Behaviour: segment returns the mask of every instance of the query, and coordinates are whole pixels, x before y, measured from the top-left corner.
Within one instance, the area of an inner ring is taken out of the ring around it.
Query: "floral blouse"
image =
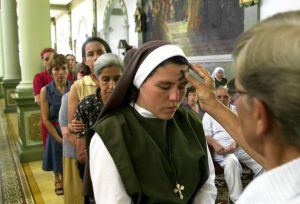
[[[75,116],[76,120],[78,120],[82,121],[85,125],[85,127],[81,132],[82,135],[86,135],[93,136],[94,131],[92,130],[92,126],[94,125],[97,120],[100,113],[104,105],[101,98],[98,97],[98,96],[100,92],[100,88],[98,86],[95,93],[84,98],[79,102]]]

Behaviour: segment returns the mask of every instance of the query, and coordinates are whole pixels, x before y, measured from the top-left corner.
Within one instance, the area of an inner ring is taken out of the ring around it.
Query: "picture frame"
[[[228,23],[235,23],[234,19],[238,18],[238,26],[239,28],[227,36],[230,40],[230,45],[218,50],[210,49],[214,51],[200,51],[196,48],[199,47],[212,47],[210,38],[201,39],[207,43],[195,45],[171,36],[167,36],[174,34],[178,36],[182,35],[191,36],[191,31],[184,33],[189,23],[182,13],[176,14],[176,10],[179,11],[179,9],[175,9],[176,5],[167,5],[167,2],[176,2],[174,1],[142,0],[143,20],[143,42],[146,42],[150,40],[167,40],[180,46],[184,51],[192,63],[207,63],[211,64],[218,63],[223,64],[230,68],[232,59],[231,54],[235,41],[239,34],[253,25],[256,24],[259,19],[259,9],[257,5],[249,7],[240,7],[239,1],[231,0],[221,0],[217,1],[211,0],[206,0],[198,1],[200,0],[175,1],[183,3],[179,7],[183,11],[184,3],[189,5],[190,7],[193,2],[206,2],[207,5],[198,5],[198,11],[204,11],[208,6],[214,14],[220,10],[220,5],[227,5],[227,14],[233,8],[239,10],[236,15],[231,16],[231,21]],[[154,21],[152,14],[153,10],[158,14],[160,9],[172,17],[167,18],[162,16],[163,26],[157,27],[149,27],[149,22]],[[222,47],[222,42],[224,45],[224,40],[215,40],[215,47]],[[218,24],[202,26],[202,32],[210,26],[219,25],[221,24]],[[163,32],[164,25],[169,33],[165,35]],[[189,50],[188,46],[196,47],[194,51]],[[219,1],[219,5],[212,4]],[[200,13],[197,19],[201,19]],[[203,17],[202,15],[202,23],[204,23]],[[209,13],[205,16],[209,17]],[[185,25],[183,21],[187,22]],[[214,8],[215,5],[218,8]],[[202,35],[203,38],[206,36]]]

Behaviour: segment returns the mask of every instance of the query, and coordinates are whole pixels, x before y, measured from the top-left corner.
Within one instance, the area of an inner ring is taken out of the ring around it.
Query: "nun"
[[[228,80],[227,79],[225,76],[224,69],[221,67],[216,67],[213,72],[212,75],[211,75],[215,82],[215,88],[219,87],[220,86],[224,86],[226,85]]]
[[[215,203],[217,191],[214,182],[215,175],[212,160],[207,145],[199,116],[193,111],[180,107],[180,103],[185,94],[187,82],[184,75],[189,70],[189,63],[181,48],[163,41],[150,41],[135,52],[127,66],[114,91],[102,111],[99,119],[94,127],[95,132],[90,145],[90,170],[96,203],[144,203]]]

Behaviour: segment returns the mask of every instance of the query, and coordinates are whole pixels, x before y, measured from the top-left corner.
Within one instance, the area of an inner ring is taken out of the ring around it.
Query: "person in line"
[[[198,98],[197,96],[195,87],[191,86],[187,88],[186,94],[185,96],[187,101],[182,103],[182,106],[186,108],[194,111],[199,114],[199,115],[202,120],[204,113],[200,106],[198,102]]]
[[[48,73],[47,68],[48,62],[51,55],[51,54],[55,53],[55,50],[51,48],[45,48],[41,51],[40,55],[42,63],[43,70],[36,74],[33,79],[33,88],[35,103],[40,106],[40,92],[43,87],[53,80],[52,76]],[[46,141],[47,135],[47,129],[43,123],[41,117],[41,132],[42,136],[43,146],[45,148]]]
[[[124,64],[121,59],[117,56],[111,53],[107,53],[100,56],[97,60],[94,65],[94,70],[99,86],[96,90],[94,94],[87,96],[80,101],[78,105],[75,117],[76,121],[77,120],[73,127],[75,129],[79,129],[80,131],[76,133],[78,138],[85,137],[86,143],[86,149],[88,153],[90,141],[94,133],[92,128],[97,120],[104,105],[108,100],[118,81],[122,74],[123,70]],[[86,187],[91,193],[90,200],[94,199],[92,193],[92,186],[90,178],[89,169],[89,161],[88,156],[86,160],[85,171],[83,181]],[[80,130],[80,129],[76,127],[77,121],[81,121],[84,125],[84,128]]]
[[[45,48],[41,51],[40,55],[42,63],[43,70],[36,74],[33,79],[33,87],[34,97],[36,104],[40,106],[40,95],[41,89],[54,79],[53,78],[52,75],[48,73],[48,61],[52,54],[56,52],[53,48]],[[47,137],[48,132],[47,129],[43,123],[41,117],[41,131],[43,143],[43,147],[45,148]],[[69,73],[68,78],[68,80],[72,81],[72,75],[73,74]]]
[[[298,186],[300,182],[300,132],[299,128],[300,118],[300,96],[298,92],[300,85],[300,60],[299,56],[300,48],[300,11],[290,11],[283,13],[279,13],[260,22],[240,36],[233,52],[233,63],[236,69],[235,93],[238,97],[236,101],[238,117],[216,99],[213,89],[213,80],[206,69],[198,65],[190,66],[198,75],[203,78],[204,82],[198,80],[189,73],[185,74],[186,79],[194,85],[197,90],[198,97],[204,109],[216,120],[220,123],[233,138],[245,151],[265,168],[266,172],[257,178],[248,185],[237,202],[238,204],[251,203],[261,204],[266,203],[286,203],[293,204],[300,203],[300,190]],[[272,46],[272,52],[269,51]]]
[[[254,174],[254,178],[263,173],[263,168],[254,160],[240,147],[236,143],[223,127],[207,113],[205,113],[202,120],[204,130],[208,145],[210,145],[213,149],[214,155],[212,155],[214,159],[224,170],[224,177],[228,187],[229,192],[229,196],[232,203],[236,202],[241,194],[243,189],[241,177],[242,173],[242,167],[240,161],[250,168]],[[229,108],[234,112],[236,111],[235,107],[229,105],[230,97],[228,93],[228,89],[224,87],[220,86],[216,89],[216,96],[218,100],[222,102],[225,106]]]
[[[63,137],[63,173],[64,177],[63,181],[64,197],[64,204],[84,204],[84,198],[82,195],[82,183],[77,166],[76,153],[75,146],[76,148],[76,135],[71,133],[68,128],[68,99],[69,91],[62,96],[61,105],[59,113],[59,122]],[[83,70],[85,66],[80,66],[81,64],[80,62],[78,66],[77,64],[75,70],[73,73],[73,77],[74,81],[79,80],[88,73]]]
[[[85,97],[94,93],[99,85],[96,78],[94,70],[94,64],[98,57],[106,53],[111,53],[111,50],[108,44],[102,39],[98,37],[91,37],[84,42],[82,46],[82,54],[83,64],[89,72],[89,75],[85,76],[81,79],[76,81],[71,87],[68,100],[68,127],[70,132],[76,134],[77,131],[82,129],[84,126],[81,121],[77,121],[75,118],[75,114],[77,109],[78,103],[80,101]],[[78,163],[77,163],[81,179],[83,179],[84,175],[84,170],[86,158],[86,142],[84,137],[78,137],[76,140],[76,152]],[[92,192],[87,192],[84,188],[83,194],[85,197],[85,203],[90,203],[88,195]],[[78,122],[78,130],[74,130],[72,123]]]
[[[43,160],[43,164],[42,169],[45,171],[53,171],[54,175],[55,187],[55,191],[58,196],[63,194],[63,174],[62,153],[62,135],[58,120],[58,116],[61,103],[61,99],[63,94],[69,91],[71,83],[72,82],[67,80],[68,72],[68,63],[66,57],[63,55],[54,53],[49,60],[49,67],[48,72],[52,74],[53,79],[50,83],[41,89],[40,99],[41,103],[41,113],[43,122],[48,130],[48,134],[44,153]]]
[[[72,54],[67,54],[66,56],[68,61],[70,70],[69,70],[72,74],[75,70],[76,64],[77,64],[75,56]]]
[[[182,50],[177,46],[169,44],[163,41],[150,41],[137,50],[126,68],[115,89],[102,111],[100,117],[94,128],[95,132],[90,145],[90,170],[96,203],[184,203],[215,203],[216,189],[214,183],[214,169],[211,157],[206,142],[200,118],[197,114],[179,106],[185,92],[187,83],[183,73],[188,70],[189,64],[187,59]]]
[[[211,76],[212,76],[215,81],[215,87],[217,88],[219,86],[224,86],[226,85],[228,80],[227,79],[226,77],[225,79],[225,73],[223,68],[221,67],[216,67],[213,72]]]

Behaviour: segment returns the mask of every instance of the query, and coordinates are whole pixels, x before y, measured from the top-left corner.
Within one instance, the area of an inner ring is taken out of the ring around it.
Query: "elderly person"
[[[213,148],[214,152],[213,156],[215,161],[224,169],[224,177],[228,187],[230,199],[234,204],[241,194],[243,189],[241,176],[242,174],[242,167],[240,162],[244,164],[250,168],[254,174],[254,178],[263,173],[263,168],[254,160],[240,147],[236,145],[236,143],[223,127],[207,113],[205,113],[202,120],[204,130],[208,144]],[[235,113],[235,107],[229,104],[230,100],[230,96],[226,87],[219,86],[216,90],[217,99],[221,101],[225,106],[229,108]]]
[[[221,67],[216,67],[213,72],[211,76],[212,76],[215,81],[215,86],[216,88],[220,86],[224,86],[226,85],[228,80],[227,79],[226,77],[225,79],[225,73],[223,68]]]
[[[215,203],[216,189],[214,183],[214,169],[203,131],[200,118],[195,112],[187,110],[179,105],[184,96],[187,82],[183,73],[188,70],[189,64],[187,59],[180,47],[161,41],[150,41],[137,50],[129,63],[111,96],[101,112],[101,118],[94,127],[95,132],[90,145],[90,169],[96,203],[144,203]]]
[[[74,128],[79,130],[77,133],[77,140],[82,138],[86,140],[86,144],[84,148],[88,150],[89,148],[90,141],[94,133],[92,128],[97,120],[104,105],[108,100],[122,74],[124,65],[123,61],[119,57],[111,53],[107,53],[100,56],[97,60],[94,65],[94,70],[96,77],[99,86],[94,93],[84,98],[79,102],[76,113],[75,119],[82,122],[84,126],[82,129]],[[83,181],[84,183],[84,193],[90,195],[90,200],[93,199],[92,185],[90,180],[89,167],[89,160],[87,159],[82,161],[85,162],[85,169]],[[86,155],[78,155],[78,158],[85,158]],[[75,127],[79,124],[73,120]],[[86,154],[85,150],[83,153]]]
[[[196,87],[199,98],[205,110],[221,124],[228,132],[250,155],[264,166],[267,171],[249,184],[240,197],[237,203],[240,204],[252,202],[257,204],[268,203],[300,203],[300,191],[298,187],[300,182],[300,132],[299,128],[300,116],[300,97],[299,93],[300,83],[300,60],[299,56],[300,50],[300,11],[292,11],[275,15],[259,23],[249,30],[241,35],[233,52],[234,65],[237,73],[236,78],[237,111],[239,118],[223,105],[217,101],[212,89],[213,81],[206,70],[202,66],[193,65],[192,68],[204,79],[204,83],[200,82],[190,74],[186,73],[186,78]]]

